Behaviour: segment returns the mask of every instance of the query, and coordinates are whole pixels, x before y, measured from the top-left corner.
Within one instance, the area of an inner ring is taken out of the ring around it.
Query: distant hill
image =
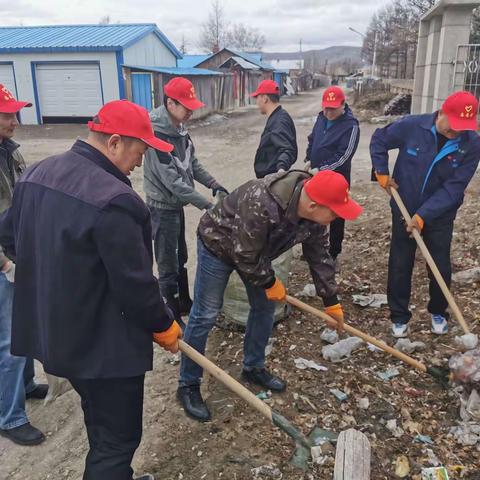
[[[361,63],[361,47],[351,46],[333,46],[323,49],[311,50],[300,52],[263,52],[262,56],[265,61],[282,60],[300,60],[315,57],[316,62],[320,64],[326,61],[329,63],[336,63],[348,60]]]

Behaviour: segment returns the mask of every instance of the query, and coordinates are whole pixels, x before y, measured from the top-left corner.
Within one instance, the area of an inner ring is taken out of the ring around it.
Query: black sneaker
[[[34,427],[29,423],[7,430],[0,430],[0,435],[9,439],[13,442],[20,445],[29,446],[37,445],[41,443],[45,440],[45,436],[41,431]]]
[[[195,385],[193,386],[178,387],[177,392],[177,397],[185,411],[187,415],[196,420],[202,422],[210,421],[211,416],[206,404],[202,398],[199,385]]]
[[[46,398],[48,392],[48,388],[49,388],[47,384],[38,384],[36,388],[32,391],[26,394],[26,399],[45,399],[45,396]]]
[[[250,382],[263,387],[269,390],[280,392],[284,391],[286,388],[286,382],[279,378],[271,374],[264,368],[261,369],[245,370],[242,371],[242,378]]]

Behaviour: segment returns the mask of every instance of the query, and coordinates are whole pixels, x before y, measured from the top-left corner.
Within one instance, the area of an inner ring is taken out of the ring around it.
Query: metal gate
[[[464,44],[457,46],[457,51],[454,68],[452,91],[463,90],[471,92],[476,98],[480,97],[480,44]]]

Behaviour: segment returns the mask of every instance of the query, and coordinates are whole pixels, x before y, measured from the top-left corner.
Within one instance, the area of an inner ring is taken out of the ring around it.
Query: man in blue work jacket
[[[322,99],[322,111],[318,116],[312,131],[308,138],[308,143],[305,161],[311,161],[311,167],[320,170],[331,170],[339,173],[350,183],[352,159],[357,149],[360,135],[359,124],[352,111],[346,102],[345,94],[339,86],[331,86],[325,90]],[[344,236],[345,220],[337,217],[330,225],[330,247],[329,251],[336,264],[337,272],[339,267],[337,257],[341,253]]]
[[[395,337],[405,337],[408,333],[408,323],[411,317],[409,302],[411,290],[411,277],[415,259],[416,243],[409,235],[414,228],[420,232],[447,285],[451,282],[451,267],[450,254],[453,226],[457,211],[463,202],[464,192],[479,165],[480,153],[480,139],[476,132],[478,100],[469,92],[456,92],[445,100],[440,110],[431,114],[408,116],[381,129],[376,130],[371,140],[370,151],[374,170],[379,184],[388,191],[396,187],[413,219],[409,225],[405,225],[398,208],[392,201],[392,235],[389,260],[387,293],[392,323],[392,332]],[[432,333],[445,334],[448,330],[447,301],[432,274],[428,270],[430,281],[428,310],[432,317]],[[399,152],[392,178],[390,176],[388,162],[388,150],[399,148]]]

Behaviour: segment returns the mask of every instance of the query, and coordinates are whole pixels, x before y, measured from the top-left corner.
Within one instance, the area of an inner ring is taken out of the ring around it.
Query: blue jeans
[[[222,307],[224,292],[233,267],[225,263],[207,250],[199,238],[197,243],[198,255],[194,292],[194,300],[187,327],[184,333],[184,341],[204,355],[208,335],[213,326]],[[256,287],[244,281],[250,305],[250,310],[244,340],[244,370],[250,370],[257,368],[263,368],[265,361],[265,349],[272,331],[274,321],[275,303],[268,300],[263,288]],[[199,385],[201,380],[203,369],[183,354],[180,371],[180,386]]]
[[[0,272],[0,429],[7,430],[20,426],[29,422],[28,418],[25,411],[25,404],[26,394],[34,390],[37,386],[34,381],[34,372],[33,359],[27,359],[23,357],[14,356],[10,354],[12,311],[14,285],[7,280],[4,274]]]

